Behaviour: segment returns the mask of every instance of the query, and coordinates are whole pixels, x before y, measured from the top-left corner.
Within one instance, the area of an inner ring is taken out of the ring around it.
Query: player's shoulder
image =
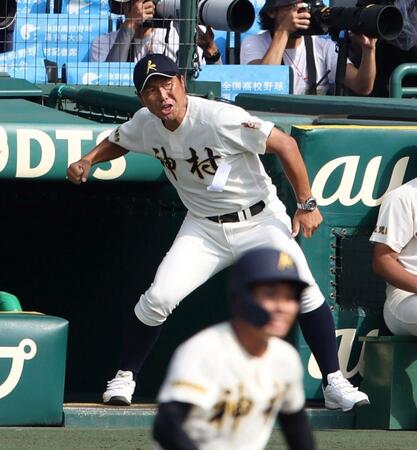
[[[189,112],[190,116],[202,122],[215,126],[220,123],[220,124],[224,125],[225,120],[229,117],[232,119],[240,116],[244,113],[243,109],[235,105],[219,101],[206,99],[194,96],[189,96],[190,105]]]
[[[228,334],[230,334],[231,326],[227,321],[219,324],[211,326],[200,331],[181,344],[177,349],[176,354],[190,354],[199,355],[204,359],[207,355],[211,358],[215,355],[219,356],[223,347]]]
[[[273,351],[277,353],[282,352],[286,355],[289,355],[289,357],[294,357],[294,356],[298,357],[298,354],[294,346],[280,338],[276,337],[271,337],[270,340],[270,344],[269,344],[273,350]]]
[[[417,178],[415,178],[390,191],[389,193],[385,194],[383,202],[384,204],[411,201],[415,202],[417,199]]]
[[[269,343],[270,351],[274,359],[279,359],[279,365],[282,366],[295,368],[298,370],[301,366],[301,362],[299,354],[293,346],[287,342],[277,337],[271,337]]]
[[[131,122],[135,123],[137,122],[141,124],[141,129],[145,129],[144,125],[148,122],[156,121],[155,120],[156,116],[151,113],[147,107],[143,107],[138,110],[137,110],[133,116],[130,120]]]

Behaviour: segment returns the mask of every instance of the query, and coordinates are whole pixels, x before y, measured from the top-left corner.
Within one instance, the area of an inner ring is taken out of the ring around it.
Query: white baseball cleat
[[[356,388],[345,378],[340,370],[336,372],[332,373],[327,376],[328,384],[326,388],[323,388],[323,392],[325,403],[325,407],[328,409],[340,409],[344,412],[350,411],[355,407],[361,407],[359,406],[369,405],[369,399],[367,395]]]
[[[107,382],[107,390],[103,394],[103,401],[105,404],[116,405],[130,405],[135,388],[136,384],[133,380],[133,375],[131,371],[125,371],[119,370],[116,374],[115,378]]]

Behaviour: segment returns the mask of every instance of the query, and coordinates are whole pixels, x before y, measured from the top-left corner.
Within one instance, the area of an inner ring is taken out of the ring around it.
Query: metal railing
[[[417,63],[409,63],[407,64],[403,64],[399,66],[395,69],[391,75],[389,83],[389,91],[390,97],[397,98],[404,98],[417,97],[417,86],[413,87],[403,87],[403,80],[408,76],[417,76]]]

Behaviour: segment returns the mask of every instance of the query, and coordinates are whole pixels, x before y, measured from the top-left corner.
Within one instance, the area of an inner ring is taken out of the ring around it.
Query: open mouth
[[[169,104],[165,104],[167,105],[162,105],[161,110],[162,114],[164,115],[168,115],[172,112],[173,108],[173,105]]]

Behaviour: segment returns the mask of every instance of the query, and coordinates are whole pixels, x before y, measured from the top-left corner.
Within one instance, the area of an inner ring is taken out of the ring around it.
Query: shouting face
[[[184,78],[180,75],[172,77],[156,76],[150,77],[140,95],[140,97],[144,105],[155,115],[162,120],[166,128],[173,131],[180,125],[185,115],[187,107],[187,99]]]

